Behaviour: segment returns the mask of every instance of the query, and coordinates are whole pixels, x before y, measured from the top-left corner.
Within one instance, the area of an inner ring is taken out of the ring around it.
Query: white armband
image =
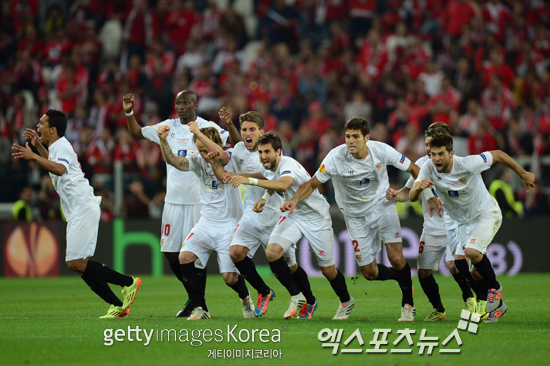
[[[432,189],[431,187],[427,187],[429,188],[423,190],[422,193],[423,196],[426,202],[431,198],[435,197],[435,196],[432,191]]]
[[[249,178],[249,185],[256,186],[258,185],[258,179],[253,178]]]
[[[125,115],[128,117],[133,115],[134,114],[133,109],[130,113],[126,113],[125,111]]]
[[[263,199],[267,202],[268,202],[271,197],[271,195],[268,192],[264,193],[264,194],[262,198]]]

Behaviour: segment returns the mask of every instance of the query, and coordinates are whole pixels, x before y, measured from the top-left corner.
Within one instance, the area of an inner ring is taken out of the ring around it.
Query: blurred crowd
[[[222,105],[229,108],[238,127],[238,115],[251,109],[260,112],[266,120],[265,130],[278,132],[284,143],[284,154],[296,157],[312,175],[328,151],[343,142],[343,125],[352,116],[363,116],[371,122],[371,139],[388,143],[414,161],[424,155],[423,131],[435,120],[451,125],[457,155],[474,154],[500,148],[515,157],[531,156],[528,168],[536,172],[540,188],[528,194],[517,189],[514,196],[535,213],[548,213],[548,201],[540,186],[550,187],[550,166],[541,163],[550,153],[550,2],[539,0],[387,0],[253,0],[219,1],[149,0],[2,0],[0,27],[0,179],[2,183],[0,202],[13,202],[20,195],[30,196],[22,188],[31,186],[35,215],[44,220],[59,217],[58,199],[45,172],[33,162],[12,160],[9,145],[23,142],[22,130],[35,127],[39,117],[49,108],[60,109],[70,117],[66,137],[74,146],[86,176],[103,199],[104,220],[113,217],[113,163],[123,162],[125,198],[122,213],[125,217],[159,217],[165,188],[166,169],[158,145],[147,141],[135,142],[129,134],[122,108],[122,94],[136,94],[135,114],[139,122],[147,126],[175,116],[174,97],[182,89],[192,89],[199,97],[197,115],[223,124],[216,115]],[[395,184],[402,184],[402,176],[396,175]],[[329,187],[325,194],[333,201]]]

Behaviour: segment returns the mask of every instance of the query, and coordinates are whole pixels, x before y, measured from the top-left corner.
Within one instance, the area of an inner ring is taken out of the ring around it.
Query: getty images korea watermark
[[[365,345],[362,334],[358,328],[348,336],[346,340],[341,344],[344,334],[344,329],[334,329],[324,328],[318,334],[318,339],[322,344],[322,348],[332,348],[332,355],[337,355],[339,350],[341,354],[360,354],[364,353],[381,354],[390,352],[396,354],[412,354],[414,349],[395,348],[387,349],[390,347],[388,338],[390,333],[392,333],[392,329],[373,329],[374,337],[369,343],[373,348],[352,348],[348,346],[356,339],[361,347]],[[458,354],[461,352],[460,348],[454,348],[456,343],[459,347],[463,344],[460,335],[459,330],[466,330],[471,333],[477,334],[480,318],[480,314],[475,313],[471,314],[468,310],[462,310],[461,315],[461,319],[456,327],[442,342],[443,347],[439,349],[439,354]],[[439,337],[435,336],[428,336],[426,329],[422,329],[417,344],[419,355],[430,355],[434,352],[434,348],[439,346]],[[407,328],[397,331],[398,336],[392,344],[396,346],[405,339],[409,347],[414,347],[413,337],[416,333],[416,330]]]
[[[239,329],[238,325],[227,325],[227,329],[166,329],[157,327],[155,328],[141,328],[138,325],[125,328],[117,329],[108,328],[104,330],[104,346],[111,346],[116,342],[134,342],[143,344],[143,346],[148,346],[154,342],[172,342],[187,343],[192,346],[197,347],[210,342],[227,345],[234,346],[234,348],[214,349],[208,350],[208,358],[219,359],[238,358],[242,359],[247,358],[255,359],[264,358],[282,358],[282,349],[252,349],[238,348],[247,345],[264,345],[268,343],[277,344],[281,344],[281,331],[278,329],[249,329],[243,328]]]

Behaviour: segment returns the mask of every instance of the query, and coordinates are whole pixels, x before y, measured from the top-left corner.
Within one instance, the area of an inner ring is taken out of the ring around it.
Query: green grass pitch
[[[121,319],[103,320],[97,319],[109,309],[77,276],[36,279],[0,279],[0,365],[214,365],[228,364],[251,365],[366,365],[468,365],[481,364],[504,365],[550,365],[550,274],[524,274],[514,277],[500,277],[509,314],[497,324],[480,324],[477,335],[461,329],[462,346],[458,347],[455,339],[444,348],[441,343],[457,327],[463,304],[457,284],[451,279],[436,275],[447,314],[446,321],[434,323],[422,322],[432,309],[415,277],[413,278],[417,315],[414,323],[399,323],[400,291],[394,282],[368,282],[361,278],[355,282],[347,278],[348,287],[357,304],[348,321],[338,322],[330,320],[337,309],[338,301],[327,281],[321,278],[311,279],[312,288],[319,302],[318,309],[311,320],[294,319],[286,320],[281,318],[288,305],[289,296],[273,276],[265,276],[266,282],[276,290],[277,298],[270,305],[268,313],[263,318],[243,319],[237,295],[225,285],[219,275],[208,276],[207,301],[213,320],[192,322],[174,317],[186,300],[182,286],[172,277],[153,278],[144,275],[142,287],[131,309],[130,316]],[[145,340],[115,342],[109,347],[104,345],[105,329],[124,330],[137,327],[148,330],[174,329],[178,336],[190,331],[222,330],[223,342],[213,341],[196,346],[175,339],[166,340],[167,333],[163,333],[163,341],[156,341],[154,332],[150,344],[144,346]],[[272,337],[280,331],[280,342],[227,343],[227,326],[238,326],[235,335],[242,329],[268,329]],[[256,350],[282,350],[282,359],[212,359],[208,350]],[[362,348],[362,354],[331,354],[332,348],[322,348],[317,334],[324,328],[342,328],[341,349]],[[385,349],[413,349],[412,354],[367,354],[364,350],[375,348],[368,343],[374,339],[373,329],[391,329]],[[418,355],[421,329],[427,329],[427,335],[440,337],[432,355]],[[414,329],[411,347],[404,338],[397,347],[392,344],[398,337],[397,331],[406,328]],[[358,328],[365,343],[362,347],[356,339],[347,346],[342,344]],[[461,354],[439,354],[438,349],[460,348]]]

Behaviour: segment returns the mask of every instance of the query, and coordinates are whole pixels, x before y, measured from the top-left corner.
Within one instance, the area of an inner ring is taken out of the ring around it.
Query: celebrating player
[[[431,161],[424,164],[414,185],[410,192],[410,198],[413,202],[418,200],[419,194],[427,188],[434,186],[440,198],[444,203],[449,216],[459,225],[460,243],[464,248],[466,255],[487,283],[487,300],[485,309],[480,309],[483,314],[481,319],[489,322],[498,320],[507,310],[506,304],[501,300],[502,292],[502,286],[496,279],[495,273],[488,258],[485,253],[488,246],[496,234],[502,222],[502,214],[497,202],[489,193],[482,180],[481,173],[490,168],[493,163],[500,162],[518,174],[527,189],[534,187],[535,175],[526,171],[505,153],[499,150],[488,151],[481,154],[464,157],[454,156],[452,136],[436,132],[429,143]]]
[[[180,171],[167,163],[167,192],[162,216],[161,249],[168,261],[175,276],[183,283],[178,257],[181,244],[192,228],[199,220],[201,212],[199,183],[195,174],[185,171]],[[193,135],[189,129],[188,123],[196,120],[199,128],[213,127],[218,130],[225,144],[228,138],[228,133],[212,122],[207,121],[197,116],[196,111],[198,105],[196,93],[189,90],[183,90],[177,94],[175,101],[175,108],[180,118],[166,120],[158,124],[141,128],[135,118],[133,110],[134,106],[134,95],[130,94],[123,95],[123,106],[126,116],[128,128],[133,138],[138,139],[147,139],[160,145],[160,140],[157,134],[157,129],[161,126],[170,126],[171,133],[166,137],[178,156],[197,156],[197,149],[193,141]],[[189,299],[183,309],[177,313],[177,317],[188,317],[195,306]],[[233,142],[240,141],[238,132],[232,123],[228,120],[228,128]],[[206,269],[199,271],[204,286],[206,279]]]
[[[370,141],[368,121],[363,118],[356,117],[350,119],[345,126],[345,135],[346,143],[331,150],[312,179],[304,183],[290,201],[284,203],[283,208],[291,212],[323,183],[333,178],[337,203],[344,216],[359,267],[366,280],[383,280],[396,279],[402,291],[402,304],[400,321],[413,321],[416,311],[413,300],[411,273],[410,268],[403,256],[400,224],[394,202],[385,199],[385,192],[390,187],[386,167],[390,164],[403,171],[410,172],[415,177],[420,169],[403,155],[385,143]],[[381,248],[381,240],[385,243],[388,257],[393,267],[387,267],[376,262],[376,257]]]
[[[12,155],[16,158],[21,158],[34,161],[48,171],[54,187],[60,198],[62,209],[67,221],[67,244],[65,260],[70,270],[79,273],[90,289],[110,305],[107,314],[99,318],[114,318],[123,317],[129,314],[129,306],[133,301],[142,282],[140,278],[134,278],[119,273],[111,269],[104,264],[90,260],[95,251],[101,212],[99,205],[102,199],[93,195],[93,189],[83,174],[75,152],[69,142],[64,136],[67,126],[67,117],[62,111],[50,109],[40,118],[36,131],[28,129],[24,132],[24,137],[31,140],[32,145],[37,148],[41,156],[34,153],[27,142],[25,147],[15,144]],[[124,302],[120,300],[109,287],[108,282],[123,287]],[[47,149],[42,144],[47,145]]]
[[[471,313],[476,311],[476,301],[466,277],[462,272],[458,271],[455,265],[455,254],[457,260],[465,260],[461,246],[457,246],[459,240],[455,240],[458,226],[445,212],[445,217],[431,214],[426,200],[422,199],[423,214],[424,218],[423,230],[421,235],[417,261],[419,281],[425,293],[433,307],[433,311],[423,320],[428,321],[437,321],[445,319],[446,313],[440,297],[438,284],[432,274],[438,267],[439,262],[443,255],[447,252],[446,263],[455,280],[459,284],[466,307]],[[450,127],[442,122],[436,122],[431,124],[425,133],[425,143],[427,155],[417,160],[415,164],[421,168],[429,160],[431,136],[436,133],[446,133],[450,135]],[[410,177],[405,186],[397,192],[391,187],[386,192],[387,199],[399,202],[405,202],[409,200],[409,193],[414,183],[414,178]]]
[[[223,184],[217,180],[210,165],[210,161],[205,159],[209,152],[205,143],[207,139],[221,147],[222,141],[218,132],[214,127],[199,129],[197,122],[189,122],[190,131],[194,134],[194,141],[201,156],[176,156],[172,150],[167,139],[171,129],[168,125],[161,126],[157,129],[162,153],[167,163],[179,170],[194,172],[199,179],[201,198],[201,217],[198,223],[194,226],[181,246],[179,261],[184,284],[192,301],[196,306],[187,320],[210,319],[210,313],[205,303],[204,288],[197,268],[204,269],[212,251],[217,251],[219,269],[224,280],[241,298],[244,318],[250,318],[254,316],[254,305],[247,288],[244,279],[238,272],[229,255],[229,246],[232,234],[242,214],[243,207],[239,189]],[[219,160],[224,164],[232,164],[228,152],[223,152]],[[184,184],[188,185],[194,183],[188,179]]]
[[[306,272],[299,268],[293,257],[288,255],[295,249],[300,239],[305,236],[316,256],[318,264],[323,274],[329,281],[335,292],[340,299],[341,304],[334,319],[347,319],[354,305],[354,301],[349,294],[344,276],[335,268],[333,251],[334,241],[332,227],[332,222],[329,212],[329,204],[318,191],[314,191],[310,196],[299,205],[293,215],[286,214],[281,217],[272,231],[266,251],[266,255],[273,272],[289,292],[291,296],[289,308],[283,316],[287,319],[297,315],[301,318],[311,318],[317,307],[317,300],[312,294]],[[300,186],[311,178],[306,170],[295,160],[289,157],[281,156],[282,143],[279,137],[272,133],[267,133],[260,137],[258,144],[258,152],[262,165],[261,174],[255,175],[261,179],[245,177],[237,175],[230,178],[234,186],[241,184],[257,186],[282,193],[287,200],[292,198]],[[266,203],[263,198],[255,206],[256,210],[261,210]],[[301,272],[297,275],[290,274],[297,268]],[[284,256],[289,262],[287,266]]]
[[[252,259],[259,246],[264,245],[264,251],[269,242],[269,236],[280,215],[279,207],[282,201],[278,195],[271,196],[265,189],[255,186],[245,185],[244,202],[244,213],[232,238],[229,252],[232,259],[239,271],[244,277],[258,292],[258,298],[255,313],[256,317],[264,315],[267,311],[269,303],[275,296],[274,291],[268,287],[258,273]],[[240,115],[239,119],[241,130],[242,141],[236,145],[232,153],[233,165],[226,165],[225,169],[218,163],[213,164],[214,171],[219,180],[224,176],[231,177],[232,173],[243,174],[249,174],[259,172],[261,167],[258,151],[258,143],[260,136],[264,134],[264,119],[258,112],[250,111]],[[253,212],[253,205],[262,198],[269,201],[260,213]],[[231,113],[222,107],[221,117],[226,120],[231,119]],[[299,275],[295,272],[294,277]]]

